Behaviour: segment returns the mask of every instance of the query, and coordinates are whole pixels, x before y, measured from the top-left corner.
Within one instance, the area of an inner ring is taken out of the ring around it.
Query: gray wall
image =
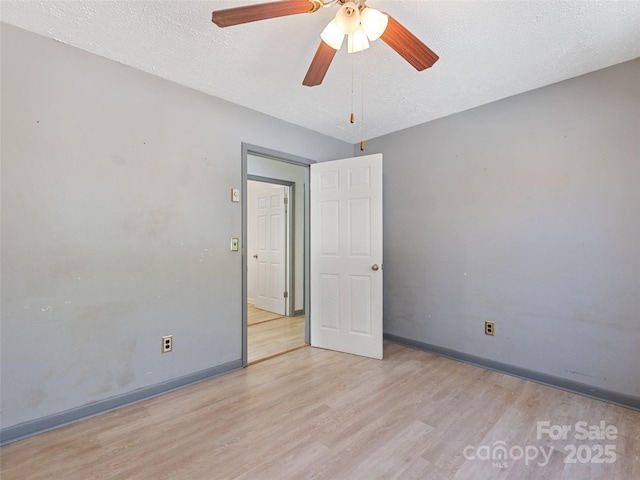
[[[629,395],[640,396],[640,58],[610,68],[510,98],[367,142],[367,152],[384,152],[384,193],[385,333]],[[484,320],[496,321],[495,337],[484,336]]]
[[[241,204],[230,202],[230,189],[241,185],[241,142],[245,142],[320,161],[353,155],[353,146],[231,104],[48,39],[2,24],[2,166],[1,403],[3,428],[162,383],[209,368],[241,361],[241,256],[228,250],[230,236],[241,237]],[[161,335],[174,334],[174,352],[161,355]]]

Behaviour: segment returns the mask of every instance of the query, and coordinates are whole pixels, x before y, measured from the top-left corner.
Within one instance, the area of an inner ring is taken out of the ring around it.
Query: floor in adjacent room
[[[305,319],[304,315],[293,317],[282,316],[278,314],[255,308],[252,304],[248,304],[248,329],[247,333],[248,353],[248,364],[264,360],[280,354],[289,352],[306,346],[305,341]]]

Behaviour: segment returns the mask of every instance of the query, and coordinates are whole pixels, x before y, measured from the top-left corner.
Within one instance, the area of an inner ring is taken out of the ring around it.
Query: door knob
[[[254,253],[253,258],[258,259],[258,255],[256,253],[255,255]]]
[[[373,264],[371,267],[371,268],[373,271],[377,271],[379,270],[379,266],[377,264]]]

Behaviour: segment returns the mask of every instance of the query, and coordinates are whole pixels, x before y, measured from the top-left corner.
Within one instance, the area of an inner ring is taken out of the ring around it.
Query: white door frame
[[[306,168],[305,195],[305,218],[309,220],[309,165],[317,162],[313,160],[242,142],[241,186],[242,226],[241,245],[242,285],[242,365],[246,366],[248,362],[247,331],[248,324],[247,301],[247,257],[249,253],[246,248],[247,242],[247,196],[248,166],[248,156],[251,155],[301,166]],[[309,253],[310,249],[309,241],[310,237],[309,221],[305,221],[304,235],[305,239],[304,244],[304,301],[305,323],[305,342],[310,344],[310,319],[309,315],[310,309],[310,257]]]

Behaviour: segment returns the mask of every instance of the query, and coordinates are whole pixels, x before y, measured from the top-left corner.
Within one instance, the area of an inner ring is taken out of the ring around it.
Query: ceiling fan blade
[[[315,55],[303,81],[303,85],[308,86],[316,86],[321,84],[328,69],[337,51],[328,45],[323,41],[321,41]]]
[[[212,22],[221,27],[225,27],[267,19],[272,18],[316,11],[321,4],[308,0],[285,0],[238,7],[215,11],[212,14]]]
[[[434,52],[396,20],[392,17],[388,16],[388,24],[386,29],[380,38],[407,61],[419,71],[421,71],[432,66],[439,58]]]

